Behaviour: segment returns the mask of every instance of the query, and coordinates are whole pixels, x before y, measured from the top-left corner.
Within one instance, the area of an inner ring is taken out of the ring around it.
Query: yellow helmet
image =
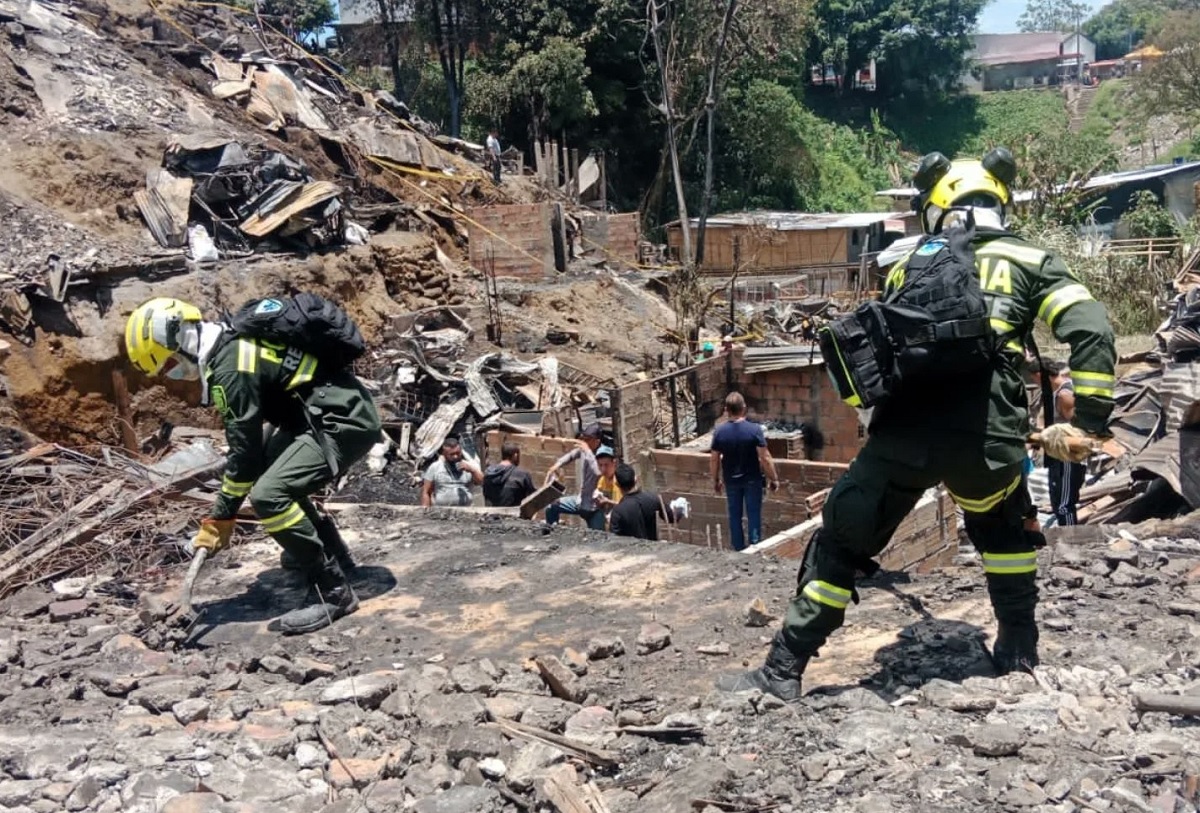
[[[150,376],[157,375],[172,356],[180,349],[179,340],[180,329],[185,322],[202,322],[202,312],[195,306],[174,298],[154,298],[136,308],[127,321],[125,333],[125,344],[128,357],[135,367]]]
[[[1000,214],[1004,215],[1011,201],[1009,185],[1015,179],[1016,165],[1009,150],[998,148],[989,152],[982,160],[959,160],[951,162],[939,153],[933,153],[923,158],[914,177],[919,193],[917,200],[923,230],[930,235],[939,232],[946,213],[956,206],[983,206],[1000,209]]]

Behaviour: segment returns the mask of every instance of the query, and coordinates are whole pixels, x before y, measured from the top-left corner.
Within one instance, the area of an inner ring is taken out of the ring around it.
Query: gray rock
[[[568,719],[582,708],[579,704],[566,701],[553,697],[535,697],[529,699],[528,706],[521,714],[519,718],[520,722],[557,733],[561,733]]]
[[[1026,738],[1023,732],[1013,726],[1004,724],[986,724],[971,729],[967,733],[967,739],[970,743],[974,753],[980,756],[1000,757],[1014,755],[1018,753]]]
[[[210,702],[206,699],[197,697],[181,701],[172,706],[172,713],[180,724],[185,726],[193,722],[208,719],[211,708]]]
[[[449,728],[468,725],[483,721],[487,713],[484,704],[474,694],[456,694],[454,695],[430,695],[421,699],[416,709],[416,716],[422,725],[429,728]]]
[[[639,809],[656,813],[695,813],[690,803],[694,799],[711,799],[716,788],[726,781],[730,772],[722,761],[711,759],[698,759],[682,769],[670,774],[667,778],[642,798],[642,805]]]
[[[652,622],[642,626],[637,639],[637,654],[645,655],[660,651],[671,644],[671,630],[666,626],[657,622]]]
[[[1055,566],[1051,568],[1049,573],[1051,582],[1057,584],[1070,588],[1077,588],[1083,586],[1087,578],[1086,574],[1078,570],[1072,568],[1061,566]]]
[[[348,702],[354,702],[363,709],[376,709],[396,689],[397,675],[390,671],[378,671],[346,678],[332,683],[323,690],[318,699],[320,704],[332,705]]]
[[[1123,562],[1108,576],[1115,586],[1136,587],[1154,583],[1158,580],[1154,575],[1147,573],[1130,564]]]
[[[200,697],[205,691],[206,683],[202,678],[188,677],[168,677],[164,678],[150,678],[139,682],[138,688],[129,694],[129,700],[155,713],[163,713],[173,708],[176,704],[189,699]]]
[[[490,788],[459,785],[437,795],[428,797],[417,802],[413,809],[418,813],[486,813],[496,807],[501,798],[497,792]]]
[[[522,746],[508,765],[508,784],[523,792],[532,788],[534,780],[541,771],[565,760],[566,754],[561,750],[553,746],[538,742],[531,742]]]
[[[1115,568],[1122,564],[1126,564],[1137,567],[1139,560],[1138,547],[1126,539],[1118,539],[1111,542],[1103,557],[1110,567]]]
[[[49,614],[51,622],[60,623],[85,617],[89,611],[89,602],[84,599],[73,599],[62,601],[56,601],[49,605]]]
[[[836,763],[836,758],[833,754],[823,753],[817,753],[804,758],[800,761],[800,768],[806,779],[811,782],[819,782],[825,777],[832,765]]]
[[[745,625],[749,627],[764,627],[768,626],[775,621],[775,617],[770,614],[764,602],[760,597],[756,597],[747,607],[745,611]]]
[[[499,730],[492,728],[483,728],[471,726],[460,726],[451,733],[445,749],[446,755],[453,765],[468,757],[478,762],[486,758],[499,756],[505,749],[506,740]]]
[[[398,689],[388,696],[379,707],[380,711],[394,718],[402,720],[414,716],[411,694],[403,689]]]
[[[623,655],[626,651],[625,646],[621,638],[617,636],[593,637],[588,643],[586,655],[589,660],[595,661]]]
[[[921,689],[922,695],[930,705],[958,712],[968,712],[989,711],[996,707],[996,698],[982,694],[965,691],[960,685],[941,679],[934,679],[925,684]]]
[[[715,656],[727,656],[731,653],[731,648],[729,644],[722,642],[714,644],[697,646],[697,653],[704,655]]]
[[[266,672],[282,676],[293,683],[303,684],[307,676],[307,670],[289,660],[273,655],[268,655],[261,658],[259,662],[259,668]]]
[[[0,807],[11,808],[29,804],[42,797],[42,791],[51,783],[46,779],[31,779],[29,780],[10,780],[0,781]]]
[[[565,736],[593,746],[602,746],[614,737],[610,730],[615,728],[616,722],[615,717],[611,711],[601,706],[590,706],[582,709],[566,721]]]
[[[492,757],[480,760],[477,766],[482,775],[492,780],[498,780],[504,777],[507,771],[507,766],[503,761],[497,758]]]
[[[450,678],[457,690],[461,692],[489,694],[495,689],[495,682],[476,661],[455,665],[450,671]]]
[[[294,754],[297,764],[301,768],[323,768],[327,760],[327,755],[324,748],[311,742],[301,742],[296,746]]]

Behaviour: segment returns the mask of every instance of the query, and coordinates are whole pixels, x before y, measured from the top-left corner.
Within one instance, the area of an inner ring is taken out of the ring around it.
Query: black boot
[[[313,575],[314,603],[286,614],[280,618],[280,630],[286,635],[309,633],[324,628],[340,618],[357,611],[359,603],[352,587],[334,559],[327,559]]]
[[[1032,622],[1018,625],[1000,622],[996,639],[993,648],[992,657],[995,669],[999,675],[1005,675],[1015,671],[1023,671],[1031,674],[1039,662],[1037,646],[1039,634],[1036,625]]]
[[[716,688],[721,691],[736,692],[744,692],[756,689],[790,703],[796,702],[802,697],[801,677],[809,659],[808,656],[798,657],[788,650],[778,633],[773,641],[763,666],[747,672],[722,676],[716,682]]]
[[[319,522],[314,523],[318,536],[321,541],[326,555],[335,558],[343,572],[348,575],[352,575],[357,566],[346,544],[340,535],[331,516],[323,515]],[[290,550],[285,548],[280,554],[280,567],[285,570],[304,571],[308,569],[308,564]]]

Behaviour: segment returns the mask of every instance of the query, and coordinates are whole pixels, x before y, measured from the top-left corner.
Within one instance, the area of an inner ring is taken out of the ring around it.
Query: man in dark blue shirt
[[[779,484],[775,466],[768,453],[766,440],[761,426],[745,419],[746,404],[742,394],[735,392],[726,397],[725,406],[728,421],[717,427],[712,439],[710,467],[715,493],[720,494],[724,491],[727,496],[730,538],[734,550],[743,550],[748,542],[753,545],[761,541],[761,521],[764,481],[764,472],[771,491],[775,491]],[[743,515],[748,526],[743,530]]]

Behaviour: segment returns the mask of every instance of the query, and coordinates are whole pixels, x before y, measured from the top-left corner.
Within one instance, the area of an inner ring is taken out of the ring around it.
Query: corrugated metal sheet
[[[748,347],[743,351],[744,373],[753,374],[823,365],[824,361],[816,345],[792,345],[780,347]]]
[[[1200,363],[1186,363],[1166,362],[1163,366],[1164,372],[1159,391],[1166,422],[1165,428],[1167,432],[1175,432],[1185,424],[1187,413],[1200,398]]]
[[[281,227],[291,218],[318,204],[336,197],[341,193],[341,188],[331,182],[319,181],[308,183],[280,180],[269,186],[250,206],[256,210],[240,226],[242,231],[252,236],[263,237]]]

